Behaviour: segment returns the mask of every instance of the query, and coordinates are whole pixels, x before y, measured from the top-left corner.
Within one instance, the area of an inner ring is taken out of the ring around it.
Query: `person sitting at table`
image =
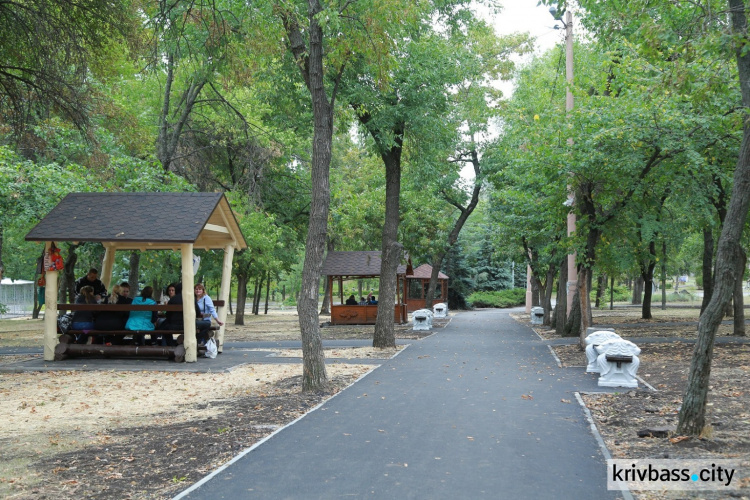
[[[90,310],[75,310],[72,319],[71,329],[84,331],[84,333],[76,335],[75,343],[89,343],[93,342],[93,337],[89,336],[86,332],[95,329],[94,318],[94,313]],[[75,304],[98,304],[94,292],[94,288],[90,286],[84,286],[80,290],[80,294],[76,297]]]
[[[90,286],[93,290],[93,295],[101,300],[106,296],[106,288],[100,279],[98,279],[98,270],[92,267],[85,276],[82,277],[75,281],[74,288],[76,295],[81,295],[81,289],[85,286]]]
[[[155,329],[154,323],[156,319],[157,311],[138,310],[140,311],[130,311],[128,320],[125,326],[125,330],[142,331],[150,331]],[[152,297],[153,293],[153,287],[147,286],[142,289],[140,296],[135,298],[132,303],[134,305],[157,305]],[[141,334],[133,334],[134,345],[144,345],[144,340],[145,336]],[[153,335],[151,335],[151,343],[153,343]]]
[[[367,299],[366,301],[365,297],[360,297],[360,301],[359,301],[358,305],[362,306],[367,305]]]
[[[368,305],[377,305],[378,303],[376,296],[372,295],[370,296],[370,300],[368,301]]]
[[[354,295],[353,294],[346,300],[345,305],[358,305],[358,303]]]
[[[117,303],[131,304],[133,299],[130,298],[130,286],[127,281],[123,281],[120,285],[121,291],[120,295],[121,299]]]
[[[206,293],[204,285],[200,284],[195,284],[194,291],[197,304],[201,314],[196,319],[196,336],[200,345],[205,344],[210,336],[209,333],[211,325],[211,319],[214,318],[219,326],[223,325],[214,306],[212,299]]]
[[[117,330],[123,330],[129,317],[129,311],[98,311],[94,316],[94,324],[96,330],[108,330],[112,331]],[[108,298],[107,303],[113,305],[118,304],[122,305],[131,303],[133,300],[123,295],[123,290],[121,285],[114,285]],[[104,343],[108,345],[119,344],[120,337],[112,335],[104,335],[97,338],[95,343]]]
[[[183,311],[167,311],[165,317],[165,321],[159,326],[158,330],[184,330],[184,322]],[[183,305],[182,284],[179,283],[174,285],[175,289],[175,294],[166,305]],[[161,345],[172,346],[178,345],[171,334],[165,334],[161,336]],[[201,318],[201,313],[197,302],[194,303],[196,318]]]
[[[162,306],[168,304],[171,299],[176,295],[176,286],[174,283],[170,283],[162,294],[161,302]],[[160,314],[157,319],[156,328],[158,330],[162,329],[161,326],[166,320],[166,314]],[[159,344],[164,345],[163,342]]]

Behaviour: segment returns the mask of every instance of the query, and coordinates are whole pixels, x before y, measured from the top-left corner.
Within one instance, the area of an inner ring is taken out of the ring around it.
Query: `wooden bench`
[[[127,357],[165,357],[180,362],[184,361],[185,349],[183,343],[185,331],[179,330],[69,330],[61,336],[55,350],[55,360],[62,360],[69,357],[82,356]],[[102,344],[75,344],[75,335],[85,334],[92,336],[108,336],[173,335],[176,339],[178,346],[143,346],[131,344],[108,345]],[[72,311],[81,310],[96,312],[164,311],[179,312],[183,310],[183,305],[174,305],[94,304],[58,304],[58,310],[68,310]],[[210,326],[212,338],[214,332],[219,330],[220,326]],[[224,305],[224,301],[216,300],[213,305],[220,307]],[[205,346],[198,346],[199,353],[206,350]]]
[[[623,363],[632,363],[633,359],[633,356],[617,355],[605,355],[606,361],[611,362],[615,362],[618,369],[621,368]]]

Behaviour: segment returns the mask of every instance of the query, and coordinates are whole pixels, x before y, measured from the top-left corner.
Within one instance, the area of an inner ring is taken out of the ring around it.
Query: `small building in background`
[[[433,269],[431,265],[427,264],[423,264],[413,270],[414,272],[406,276],[407,286],[406,303],[408,312],[412,312],[421,309],[425,307],[425,298],[428,288],[431,275]],[[448,300],[448,281],[449,277],[443,273],[439,271],[437,287],[433,300],[433,305],[442,302],[447,304]]]

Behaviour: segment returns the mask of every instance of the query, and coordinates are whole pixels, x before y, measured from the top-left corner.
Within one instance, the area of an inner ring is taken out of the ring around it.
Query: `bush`
[[[297,303],[295,298],[292,294],[283,301],[282,305],[296,307]]]
[[[467,302],[473,307],[488,307],[501,308],[516,307],[525,303],[526,294],[526,290],[522,288],[516,288],[508,290],[484,292],[474,292],[468,297]]]
[[[677,293],[671,293],[667,294],[667,302],[691,302],[697,299],[691,293],[686,290],[682,290]]]
[[[632,297],[632,291],[628,289],[625,285],[615,285],[614,289],[613,302],[627,302],[631,301]],[[602,303],[609,304],[610,300],[610,288],[608,285],[605,290],[601,299]],[[591,300],[593,305],[595,299],[596,293],[595,288],[591,293]]]

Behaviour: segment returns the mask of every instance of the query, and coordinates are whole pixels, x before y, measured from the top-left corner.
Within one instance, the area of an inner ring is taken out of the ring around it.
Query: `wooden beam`
[[[182,288],[184,333],[185,362],[197,362],[196,318],[195,307],[191,307],[195,301],[194,289],[193,246],[190,242],[182,245],[181,251],[182,263]]]
[[[112,274],[115,256],[116,249],[111,245],[105,245],[105,253],[103,261],[103,265],[101,275],[101,279],[107,291],[111,290],[110,289],[110,284],[112,280]]]
[[[55,357],[55,349],[58,343],[57,332],[57,305],[58,277],[59,271],[51,271],[47,270],[45,274],[46,283],[45,294],[44,333],[44,339],[43,343],[44,351],[44,361],[54,361]],[[52,242],[45,242],[45,251],[48,252]]]
[[[225,227],[213,224],[207,223],[204,228],[205,230],[222,233],[229,234],[229,229]]]
[[[229,297],[231,282],[233,256],[235,248],[233,245],[226,245],[224,252],[224,257],[222,271],[222,276],[219,300],[225,301],[225,305],[220,307],[218,311],[219,319],[224,323],[221,327],[217,335],[217,347],[219,352],[223,352],[224,338],[229,301]]]

